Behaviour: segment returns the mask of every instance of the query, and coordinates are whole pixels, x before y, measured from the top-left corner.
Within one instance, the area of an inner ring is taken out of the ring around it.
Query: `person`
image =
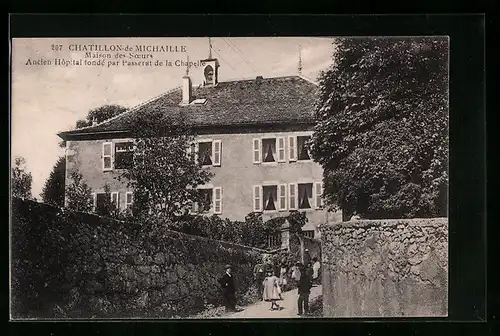
[[[290,276],[293,280],[296,286],[298,286],[298,282],[300,278],[301,274],[301,270],[300,269],[301,264],[298,260],[295,265],[291,268],[291,274]]]
[[[313,281],[318,284],[321,282],[320,279],[320,271],[321,265],[317,257],[314,257],[313,260]]]
[[[304,265],[307,265],[311,260],[309,249],[306,248],[304,251]]]
[[[256,280],[256,284],[258,291],[258,295],[261,296],[263,292],[263,281],[265,277],[265,265],[264,263],[260,263],[255,266],[253,272],[255,282]]]
[[[309,278],[311,281],[313,278],[313,272],[312,263],[310,262],[306,264],[306,268],[305,272],[306,274]]]
[[[279,284],[280,284],[282,290],[285,290],[286,287],[288,282],[287,277],[287,269],[285,261],[284,263],[283,261],[280,270]]]
[[[298,286],[298,315],[307,315],[309,312],[309,299],[310,291],[312,286],[311,279],[308,275],[307,272],[302,272],[304,273],[300,278]]]
[[[229,264],[225,266],[226,271],[224,275],[218,280],[223,290],[224,303],[227,311],[232,312],[236,311],[236,302],[235,287],[234,278],[232,272],[232,268]]]
[[[281,299],[281,290],[279,284],[279,279],[273,273],[272,269],[269,268],[267,271],[267,275],[263,282],[264,289],[263,294],[263,301],[271,302],[270,310],[275,310],[280,308],[276,301]]]

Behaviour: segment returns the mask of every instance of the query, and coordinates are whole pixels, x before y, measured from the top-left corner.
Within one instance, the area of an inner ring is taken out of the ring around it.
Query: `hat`
[[[225,267],[225,269],[231,268],[233,267],[229,264],[226,264]]]
[[[309,252],[308,251],[310,250],[306,248],[305,251]]]
[[[296,265],[300,265],[301,263],[302,262],[298,261],[297,260]]]

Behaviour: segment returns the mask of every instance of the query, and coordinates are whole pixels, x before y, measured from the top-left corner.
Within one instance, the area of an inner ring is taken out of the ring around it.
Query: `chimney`
[[[192,83],[190,77],[186,75],[186,76],[183,77],[182,82],[183,82],[182,87],[182,104],[184,105],[189,105],[192,99]]]

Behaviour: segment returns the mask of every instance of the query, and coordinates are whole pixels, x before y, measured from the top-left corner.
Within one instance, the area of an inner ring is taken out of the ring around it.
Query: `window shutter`
[[[217,187],[213,189],[214,211],[214,213],[217,214],[221,214],[222,212],[222,189],[221,187]]]
[[[112,142],[104,142],[102,146],[102,167],[103,171],[110,170],[112,170],[113,164],[113,149]]]
[[[295,183],[290,183],[289,186],[289,209],[292,210],[297,210],[298,208],[298,191],[297,184]]]
[[[278,186],[278,207],[280,211],[286,210],[286,201],[287,197],[286,190],[286,184],[281,184],[279,185]]]
[[[95,212],[97,207],[97,197],[96,193],[92,193],[91,195],[92,199],[92,212]]]
[[[284,162],[286,161],[285,142],[285,138],[283,137],[278,137],[277,140],[277,144],[278,160],[276,161],[280,162]]]
[[[323,208],[323,197],[322,199],[323,189],[322,182],[316,182],[315,185],[315,203],[316,209],[320,209]]]
[[[212,154],[213,152],[213,157],[212,161],[214,166],[220,166],[221,164],[221,155],[222,149],[221,144],[221,140],[214,140],[212,144],[213,145]]]
[[[296,161],[297,159],[297,155],[296,140],[296,136],[289,136],[289,161]]]
[[[259,185],[257,185],[253,187],[253,201],[254,199],[253,206],[254,212],[261,212],[262,210],[262,187]]]
[[[253,139],[253,163],[260,163],[261,161],[261,139],[256,138],[258,139]]]

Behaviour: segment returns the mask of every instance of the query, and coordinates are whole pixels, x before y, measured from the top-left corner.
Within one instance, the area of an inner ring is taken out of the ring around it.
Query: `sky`
[[[11,157],[21,156],[26,159],[26,168],[33,176],[32,195],[39,199],[41,191],[58,157],[64,155],[64,150],[59,147],[59,132],[73,129],[77,120],[85,118],[89,110],[108,104],[116,104],[130,108],[180,85],[186,70],[186,66],[176,66],[174,61],[195,61],[208,58],[209,38],[44,38],[40,39],[12,39],[11,133]],[[302,64],[302,74],[315,81],[320,72],[330,67],[333,50],[333,38],[294,37],[265,37],[225,38],[215,37],[211,39],[213,57],[219,59],[219,81],[254,78],[258,76],[269,77],[296,75],[297,71],[300,45]],[[111,59],[101,56],[97,58],[87,58],[81,46],[96,45],[111,47],[117,45],[135,47],[139,45],[156,46],[177,46],[180,51],[160,52],[133,52],[133,54],[151,54],[152,58],[134,60],[141,61],[163,62],[170,61],[173,66],[127,66],[120,62],[131,59],[128,51],[120,51],[126,57],[114,63],[117,51],[109,51]],[[192,66],[189,71],[194,86],[201,83],[201,68]],[[57,65],[55,59],[79,62],[82,64]],[[104,65],[96,64],[99,59],[103,61]],[[95,61],[90,65],[86,65],[85,61]],[[185,53],[180,49],[185,45]]]

